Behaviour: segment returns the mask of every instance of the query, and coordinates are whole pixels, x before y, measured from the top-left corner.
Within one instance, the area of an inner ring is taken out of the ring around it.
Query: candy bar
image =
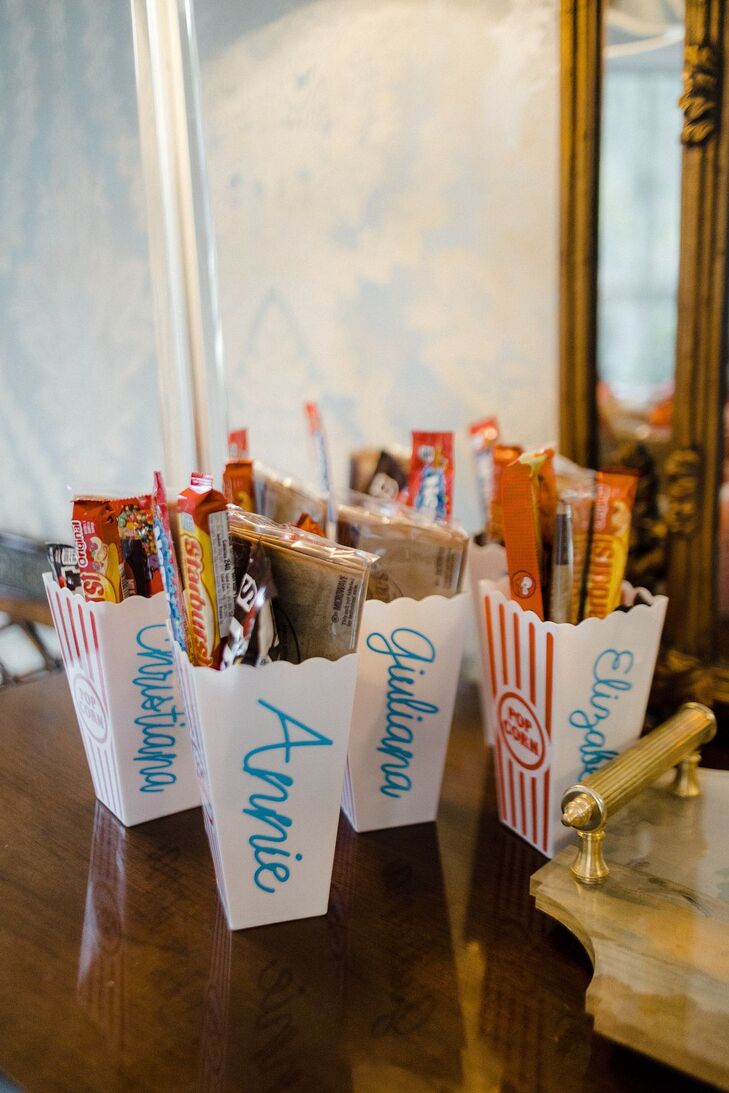
[[[204,477],[193,476],[189,487],[178,496],[178,513],[182,566],[189,637],[188,654],[193,664],[217,667],[222,649],[222,640],[226,636],[234,608],[235,586],[226,501],[222,494],[209,487]]]
[[[452,511],[454,458],[452,433],[440,433],[412,432],[412,457],[408,488],[408,503],[431,520],[449,521]]]
[[[499,426],[497,418],[491,417],[470,425],[468,430],[471,443],[482,508],[483,524],[483,536],[488,541],[494,486],[494,446],[499,438]]]
[[[408,474],[398,460],[388,452],[384,450],[380,452],[377,463],[370,479],[364,491],[368,495],[386,500],[393,501],[399,499],[406,493],[408,484]]]
[[[229,459],[234,461],[247,459],[249,455],[248,437],[248,433],[247,429],[244,428],[230,431],[228,435],[228,453]]]
[[[76,549],[72,546],[62,544],[48,543],[47,547],[49,560],[53,574],[60,587],[66,587],[71,591],[75,591],[81,588],[81,582]]]
[[[526,610],[534,611],[540,619],[544,619],[541,570],[541,540],[537,494],[538,482],[529,463],[516,460],[504,469],[502,477],[502,493],[503,527],[511,595]]]
[[[229,502],[242,508],[246,511],[255,511],[253,465],[252,459],[240,458],[226,462],[223,474],[223,493]]]
[[[489,523],[489,541],[503,543],[502,488],[502,475],[505,468],[523,453],[523,448],[519,446],[510,446],[495,444],[493,451],[493,478],[491,508],[491,513]]]
[[[115,503],[108,499],[76,497],[73,503],[72,527],[84,597],[88,601],[105,601],[119,603],[131,593],[123,565]]]
[[[272,602],[275,592],[270,565],[262,544],[258,542],[247,543],[241,553],[244,558],[247,550],[244,570],[235,604],[233,617],[230,621],[229,632],[223,648],[220,666],[222,670],[234,664],[247,663],[260,666],[278,658],[278,639],[272,607]]]
[[[629,546],[631,515],[637,487],[637,478],[631,475],[602,472],[596,474],[596,487],[587,579],[586,615],[602,618],[614,610],[620,602],[621,585],[626,567]]]
[[[163,590],[163,584],[155,542],[151,495],[142,495],[138,497],[115,500],[113,505],[117,518],[123,563],[129,587],[137,594],[147,597],[151,596]]]

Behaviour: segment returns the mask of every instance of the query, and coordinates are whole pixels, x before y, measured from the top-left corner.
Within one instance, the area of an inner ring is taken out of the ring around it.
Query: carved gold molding
[[[712,138],[716,131],[720,89],[720,68],[718,52],[712,44],[707,43],[699,45],[687,43],[685,47],[683,76],[684,92],[677,103],[684,113],[684,123],[681,135],[682,143],[686,145],[698,145]]]
[[[667,507],[665,517],[669,532],[673,535],[685,537],[693,535],[697,531],[699,520],[699,493],[701,470],[701,459],[699,453],[692,449],[677,449],[669,454],[664,463]]]

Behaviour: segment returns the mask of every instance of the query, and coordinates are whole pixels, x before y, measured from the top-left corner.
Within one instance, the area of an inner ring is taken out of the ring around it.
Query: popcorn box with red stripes
[[[356,652],[333,662],[315,657],[297,665],[281,661],[261,666],[235,665],[223,671],[191,665],[185,653],[175,643],[175,654],[189,721],[199,780],[205,825],[211,851],[218,890],[231,930],[321,915],[327,912],[357,669]]]
[[[487,745],[494,745],[494,730],[492,718],[490,695],[491,683],[489,679],[485,618],[480,590],[480,582],[485,579],[496,583],[507,574],[506,551],[502,544],[490,543],[482,546],[471,540],[467,557],[468,586],[471,590],[481,663],[486,666],[479,674],[479,694],[484,735]]]
[[[43,577],[96,796],[127,827],[200,805],[200,799],[190,739],[167,627],[168,610],[165,595],[161,592],[149,598],[134,595],[121,603],[86,602],[81,595],[59,587],[50,574]]]
[[[486,631],[486,670],[489,683],[499,815],[503,822],[550,858],[569,841],[569,833],[561,824],[560,800],[565,788],[594,772],[636,740],[641,733],[668,600],[656,595],[650,604],[638,605],[627,612],[616,611],[603,618],[589,618],[577,625],[545,622],[507,598],[491,580],[480,584]]]
[[[419,601],[403,597],[386,603],[375,600],[366,601],[358,646],[360,658],[342,807],[357,832],[435,821],[437,813],[446,754],[461,663],[469,594],[462,593],[450,598],[434,595]]]

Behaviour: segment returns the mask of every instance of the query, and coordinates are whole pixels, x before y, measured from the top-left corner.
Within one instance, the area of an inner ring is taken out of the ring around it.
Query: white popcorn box
[[[480,590],[480,581],[489,580],[495,583],[502,579],[507,573],[506,550],[501,544],[491,543],[481,547],[471,539],[467,559],[468,584],[471,590],[482,670],[479,674],[479,698],[481,707],[483,731],[486,742],[490,747],[494,742],[494,734],[491,716],[491,704],[490,697],[491,683],[488,671],[485,618]]]
[[[151,597],[133,596],[120,603],[86,602],[82,596],[59,586],[48,572],[43,577],[96,796],[127,827],[200,805],[191,743],[167,626],[168,608],[163,591]]]
[[[434,821],[436,817],[461,662],[469,594],[461,593],[450,599],[436,594],[419,601],[402,597],[386,603],[375,600],[366,601],[358,647],[360,659],[342,806],[356,832]]]
[[[560,799],[565,789],[597,770],[638,738],[642,730],[667,604],[666,596],[653,596],[650,604],[638,604],[628,612],[614,611],[604,618],[589,617],[577,625],[545,622],[507,597],[491,581],[481,581],[480,588],[486,628],[486,658],[488,671],[499,814],[501,821],[550,858],[570,840],[570,832],[561,825]]]
[[[281,661],[258,667],[237,664],[223,671],[191,665],[184,651],[174,645],[193,740],[206,829],[214,864],[217,886],[231,930],[326,914],[327,910],[357,670],[357,653],[333,661],[315,657],[296,665]]]

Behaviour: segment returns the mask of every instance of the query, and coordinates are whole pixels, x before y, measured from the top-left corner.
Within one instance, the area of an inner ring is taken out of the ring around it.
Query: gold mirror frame
[[[687,697],[729,704],[729,665],[713,664],[717,578],[717,522],[723,441],[722,418],[727,339],[727,218],[729,206],[729,81],[722,78],[729,55],[729,14],[725,0],[686,0],[684,90],[678,106],[683,110],[680,251],[672,450],[666,461],[668,548],[667,586],[669,606],[664,637],[665,644],[656,678],[656,699],[666,684],[672,705]],[[560,240],[560,442],[563,453],[585,465],[596,466],[598,444],[596,390],[597,238],[602,50],[604,6],[602,0],[561,0],[561,217]]]

